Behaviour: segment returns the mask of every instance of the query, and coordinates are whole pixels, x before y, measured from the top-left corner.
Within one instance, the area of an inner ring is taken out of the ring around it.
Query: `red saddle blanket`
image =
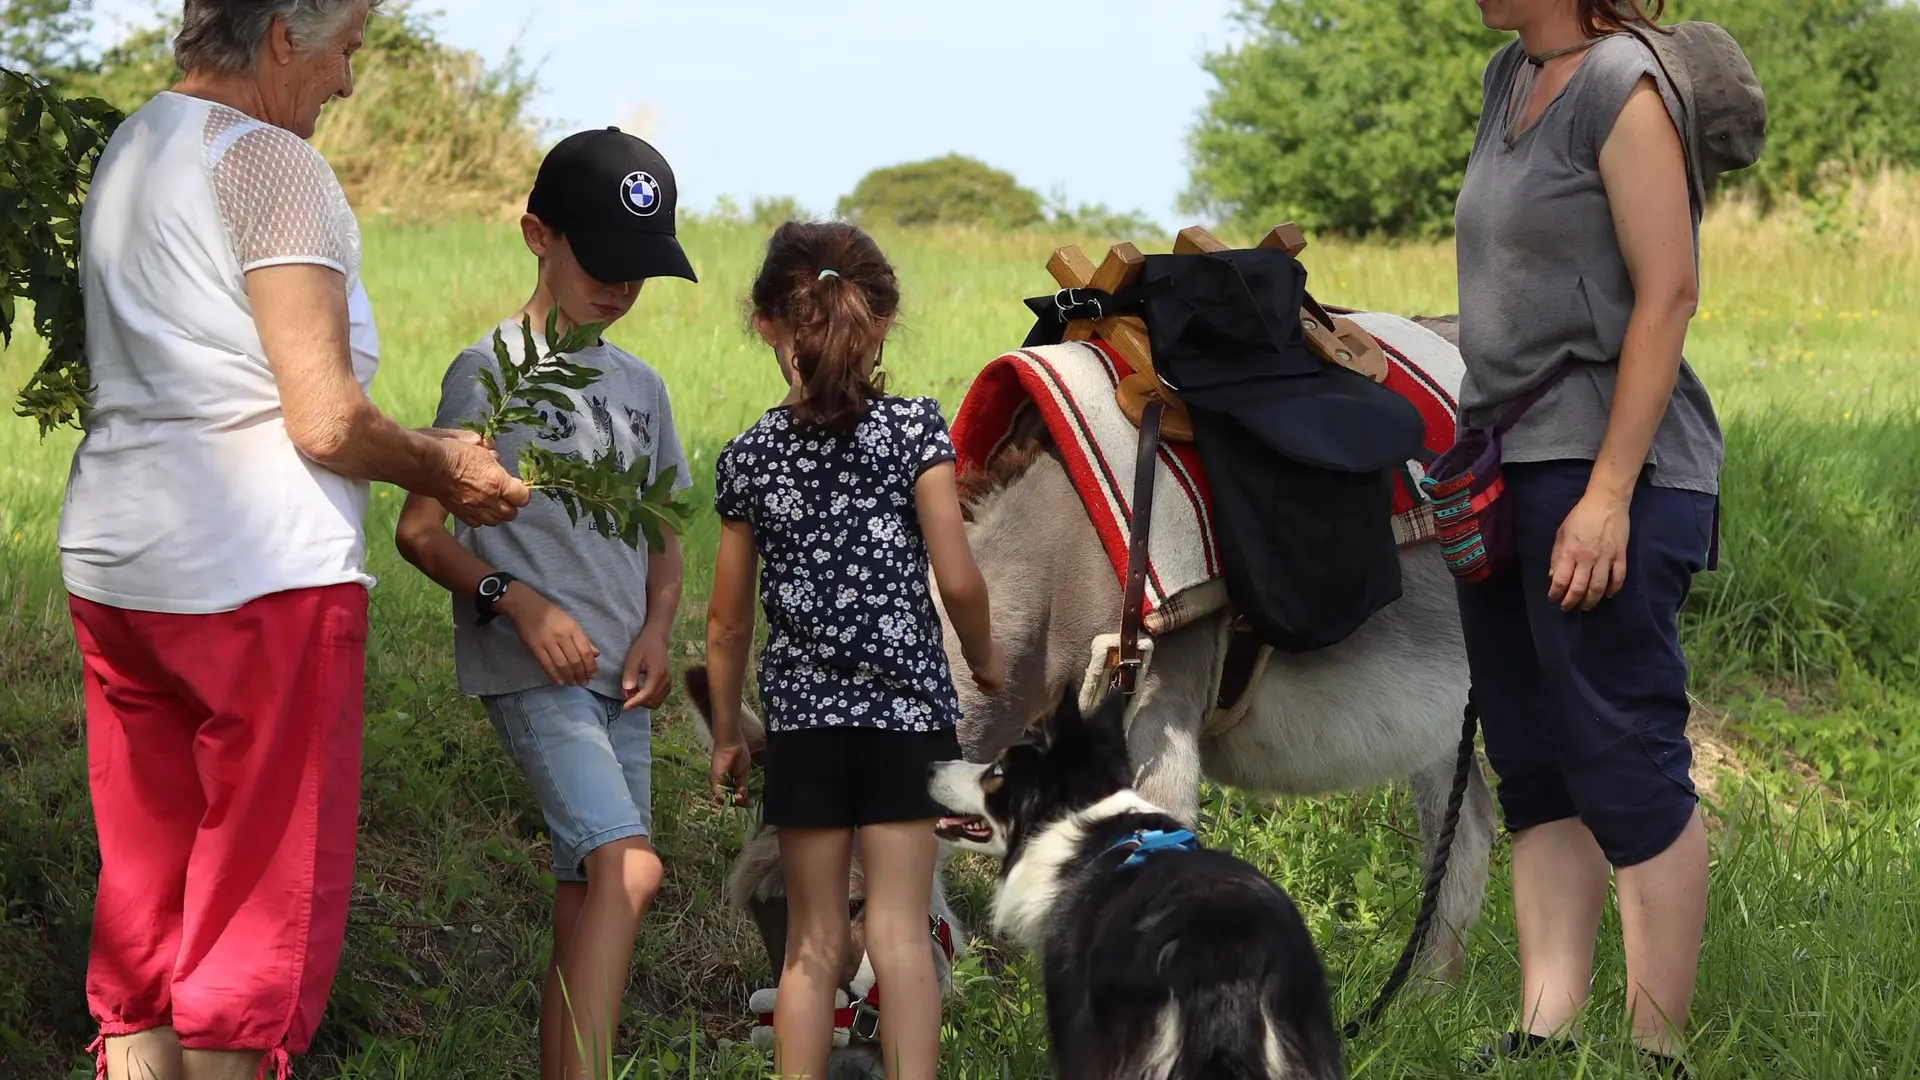
[[[1104,342],[1072,342],[1005,353],[987,365],[974,380],[950,426],[962,473],[983,466],[1007,442],[1023,410],[1036,409],[1057,446],[1120,581],[1124,581],[1130,543],[1131,504],[1139,432],[1118,406],[1114,390],[1133,370]],[[1149,634],[1162,634],[1226,606],[1227,594],[1210,509],[1212,495],[1194,445],[1163,441],[1157,461],[1158,475],[1150,537],[1144,627]],[[1455,434],[1458,389],[1464,370],[1456,349],[1436,333],[1399,316],[1360,312],[1349,316],[1379,341],[1390,362],[1386,386],[1415,404],[1425,422],[1425,448],[1436,455],[1452,444]],[[1435,536],[1431,506],[1395,484],[1392,528],[1401,547],[1422,543]],[[1415,482],[1424,475],[1418,462],[1407,463]]]

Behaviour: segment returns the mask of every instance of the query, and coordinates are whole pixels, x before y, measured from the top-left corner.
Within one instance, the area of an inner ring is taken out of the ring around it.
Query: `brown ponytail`
[[[1593,37],[1626,29],[1629,24],[1638,24],[1657,29],[1657,20],[1664,15],[1667,0],[1612,0],[1577,0],[1578,16],[1586,36]]]
[[[898,310],[899,294],[895,273],[870,236],[846,223],[789,223],[780,226],[769,241],[767,256],[751,290],[754,311],[792,329],[794,336],[794,363],[802,380],[803,396],[791,408],[797,424],[842,435],[853,430],[866,415],[869,402],[883,394],[884,380],[875,370],[889,319]]]

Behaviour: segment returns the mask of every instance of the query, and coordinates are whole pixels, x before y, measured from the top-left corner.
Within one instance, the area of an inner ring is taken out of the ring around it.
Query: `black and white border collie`
[[[1303,920],[1285,892],[1251,865],[1229,854],[1202,848],[1182,824],[1132,791],[1121,698],[1111,694],[1092,715],[1083,717],[1071,692],[1053,717],[987,765],[948,761],[931,767],[930,792],[953,816],[940,820],[939,834],[958,848],[1002,860],[992,915],[995,929],[1039,955],[1042,965],[1053,1062],[1060,1080],[1323,1080],[1345,1076],[1324,970]]]

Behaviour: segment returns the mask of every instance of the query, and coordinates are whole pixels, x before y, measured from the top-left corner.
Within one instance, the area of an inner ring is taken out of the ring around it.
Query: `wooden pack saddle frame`
[[[1139,431],[1134,494],[1129,524],[1129,549],[1118,643],[1105,651],[1100,681],[1130,699],[1137,695],[1143,662],[1141,639],[1156,470],[1162,438],[1191,443],[1194,434],[1187,410],[1155,370],[1148,329],[1140,316],[1099,312],[1093,318],[1070,319],[1063,336],[1066,341],[1104,340],[1133,370],[1116,388],[1117,404]],[[1307,293],[1299,316],[1310,353],[1383,384],[1388,374],[1388,359],[1376,340],[1356,323],[1343,317],[1349,309],[1328,309]],[[1055,249],[1046,267],[1059,286],[1054,302],[1064,311],[1078,306],[1077,289],[1093,289],[1112,295],[1136,283],[1146,260],[1134,244],[1114,244],[1098,267],[1074,244]],[[1208,734],[1219,734],[1239,721],[1271,649],[1258,640],[1244,616],[1236,616],[1230,624]],[[1173,254],[1205,254],[1230,249],[1201,226],[1180,230],[1173,245]],[[1290,222],[1275,226],[1256,247],[1282,251],[1296,259],[1308,244],[1298,226]]]

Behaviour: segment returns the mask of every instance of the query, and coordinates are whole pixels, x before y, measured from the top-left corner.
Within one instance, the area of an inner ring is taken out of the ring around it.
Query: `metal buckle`
[[[1097,297],[1082,301],[1077,295],[1080,290],[1076,288],[1064,288],[1057,291],[1054,297],[1054,303],[1060,316],[1064,320],[1069,319],[1068,312],[1084,303],[1091,303],[1095,309],[1095,313],[1091,318],[1097,321],[1104,317],[1104,309]]]
[[[878,1009],[862,1001],[854,1006],[854,1015],[848,1030],[851,1037],[865,1043],[877,1042],[880,1014]]]

